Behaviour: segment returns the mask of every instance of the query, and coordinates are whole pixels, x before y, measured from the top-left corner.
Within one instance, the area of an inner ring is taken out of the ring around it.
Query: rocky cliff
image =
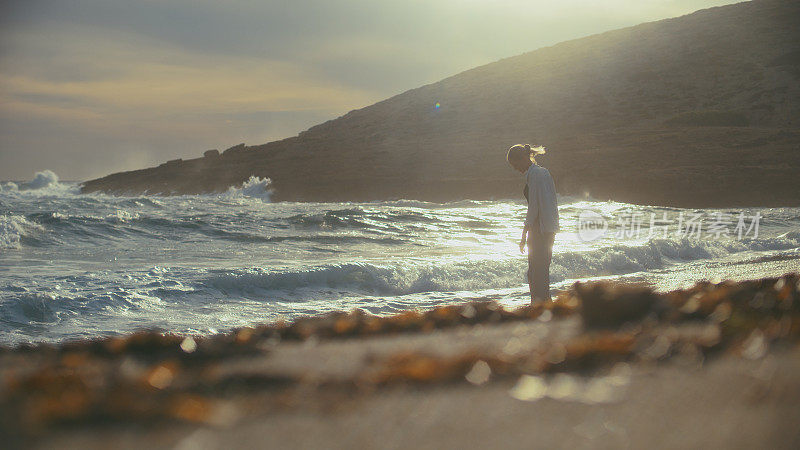
[[[505,162],[505,150],[519,141],[546,145],[549,151],[539,162],[550,169],[561,194],[586,194],[595,198],[678,206],[799,205],[797,179],[800,157],[800,1],[762,0],[698,11],[686,16],[653,22],[561,43],[485,65],[401,94],[313,127],[289,139],[253,146],[239,145],[221,153],[190,160],[173,160],[158,167],[120,173],[85,182],[82,190],[118,193],[196,193],[220,191],[241,183],[253,175],[272,178],[276,200],[328,201],[406,198],[441,200],[519,197],[521,179]]]

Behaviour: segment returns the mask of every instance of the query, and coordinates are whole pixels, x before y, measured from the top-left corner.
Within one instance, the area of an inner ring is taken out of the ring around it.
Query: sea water
[[[224,332],[231,328],[355,308],[382,315],[409,309],[476,300],[496,300],[512,306],[529,302],[526,280],[527,259],[518,246],[526,208],[523,198],[443,203],[404,200],[357,203],[311,203],[271,202],[269,180],[255,178],[222,194],[183,196],[117,196],[79,193],[78,184],[60,182],[55,174],[46,170],[28,182],[0,183],[0,345],[49,342],[122,334],[144,329],[201,335]],[[800,269],[800,208],[769,208],[689,210],[560,196],[559,203],[561,230],[556,236],[551,271],[553,294],[577,281],[604,279],[646,283],[661,291],[683,287],[700,280],[742,279],[772,276]],[[588,210],[605,228],[586,233],[584,221]],[[724,227],[712,226],[718,214],[731,218]]]

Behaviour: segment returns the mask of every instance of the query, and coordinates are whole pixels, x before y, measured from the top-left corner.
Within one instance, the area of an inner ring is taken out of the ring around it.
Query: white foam
[[[0,193],[7,193],[16,192],[20,189],[19,188],[17,184],[13,182],[3,182],[5,183],[0,183]]]
[[[34,179],[24,184],[23,183],[23,188],[33,190],[46,188],[56,186],[59,184],[59,178],[53,171],[49,170],[44,170],[35,174]]]
[[[271,179],[267,178],[263,178],[255,176],[251,176],[247,181],[243,182],[239,188],[231,186],[223,196],[229,198],[239,198],[243,197],[260,199],[265,202],[269,202],[271,197],[272,191],[270,187],[271,183]]]
[[[500,260],[437,264],[411,264],[399,266],[387,266],[364,263],[333,264],[295,271],[283,271],[239,270],[215,275],[204,281],[202,285],[227,295],[231,294],[259,298],[268,293],[275,294],[282,291],[292,297],[297,289],[332,289],[346,292],[376,295],[401,295],[424,292],[480,289],[488,285],[507,287],[523,283],[524,267],[523,262],[518,260]]]
[[[11,182],[7,182],[0,186],[0,193],[21,196],[56,196],[75,195],[79,193],[79,189],[76,183],[64,183],[60,182],[58,175],[50,170],[45,170],[35,173],[34,178],[30,181],[18,183]]]
[[[117,209],[114,213],[108,214],[105,218],[106,221],[112,223],[127,223],[133,220],[139,219],[140,215],[138,212],[131,212],[127,210],[123,210]]]
[[[0,215],[0,248],[20,248],[22,237],[30,233],[38,231],[42,231],[45,229],[40,225],[26,220],[25,217],[18,215]]]
[[[367,263],[332,264],[293,271],[238,270],[215,275],[205,280],[202,285],[227,295],[262,298],[282,292],[293,298],[292,292],[299,289],[330,289],[368,295],[404,295],[427,292],[471,291],[484,289],[488,286],[495,288],[508,288],[525,284],[527,261],[521,258],[495,260],[449,261],[392,265],[378,265]],[[756,251],[793,249],[800,246],[799,240],[784,237],[741,241],[706,242],[687,239],[671,240],[657,239],[638,246],[617,245],[586,251],[571,251],[554,254],[551,267],[551,282],[556,283],[568,279],[596,276],[621,275],[647,270],[662,269],[674,263],[710,259],[717,260],[733,255]]]

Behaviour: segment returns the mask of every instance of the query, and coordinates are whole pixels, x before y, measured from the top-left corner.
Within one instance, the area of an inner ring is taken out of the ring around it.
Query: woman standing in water
[[[508,149],[507,159],[511,166],[518,171],[525,174],[526,182],[524,193],[528,202],[528,206],[520,243],[520,250],[522,253],[527,242],[528,247],[528,279],[532,304],[538,301],[550,301],[549,271],[555,234],[559,229],[559,217],[554,182],[548,170],[538,165],[535,160],[536,155],[545,153],[545,147],[532,147],[528,144],[517,144]]]

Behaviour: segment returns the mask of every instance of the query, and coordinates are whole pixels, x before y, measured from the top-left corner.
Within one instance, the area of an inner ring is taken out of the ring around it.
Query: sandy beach
[[[800,357],[797,339],[800,334],[800,276],[790,273],[781,277],[742,282],[700,283],[689,289],[658,293],[640,285],[603,282],[575,284],[550,304],[507,310],[494,303],[462,304],[380,318],[357,310],[238,330],[232,333],[199,339],[145,332],[128,336],[48,346],[21,347],[2,350],[2,428],[14,446],[76,448],[255,448],[355,448],[461,448],[468,446],[603,448],[638,447],[672,448],[690,446],[796,448],[800,435],[797,431]]]

